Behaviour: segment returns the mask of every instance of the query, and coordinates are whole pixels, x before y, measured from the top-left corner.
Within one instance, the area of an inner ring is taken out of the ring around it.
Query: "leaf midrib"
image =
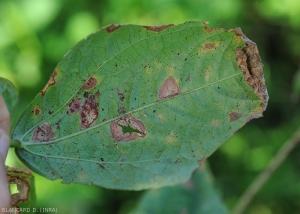
[[[237,73],[237,74],[232,75],[223,79],[217,81],[195,89],[178,94],[178,95],[163,99],[147,105],[141,107],[131,111],[126,112],[128,113],[123,114],[101,123],[75,133],[69,135],[63,136],[65,137],[58,138],[52,141],[37,143],[27,142],[23,142],[23,144],[30,145],[41,145],[54,143],[73,137],[94,129],[107,124],[108,123],[110,123],[123,117],[125,117],[139,111],[150,107],[155,105],[159,105],[160,103],[164,102],[189,94],[197,91],[204,88],[208,87],[217,83],[221,82],[239,75],[241,75],[241,73]]]

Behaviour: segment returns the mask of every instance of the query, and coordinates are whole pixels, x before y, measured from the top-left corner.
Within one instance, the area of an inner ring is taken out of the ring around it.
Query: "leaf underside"
[[[217,190],[214,188],[212,180],[213,180],[209,169],[205,164],[193,173],[191,180],[183,184],[175,186],[170,187],[166,187],[158,189],[153,189],[145,192],[143,196],[139,202],[137,206],[130,214],[145,214],[152,213],[150,214],[173,213],[185,213],[208,214],[225,214],[229,213],[225,205],[222,201]]]
[[[4,78],[0,77],[0,93],[3,97],[5,101],[7,107],[11,114],[13,109],[15,107],[18,101],[18,94],[17,90],[13,84],[8,80]]]
[[[248,121],[261,115],[266,106],[267,100],[257,90],[264,84],[262,71],[260,69],[260,84],[253,80],[251,74],[258,71],[247,58],[249,54],[245,48],[250,45],[237,30],[210,29],[202,22],[194,21],[181,24],[156,27],[147,27],[132,25],[112,25],[86,37],[69,51],[55,69],[44,89],[38,94],[22,115],[13,132],[13,139],[21,143],[21,148],[16,149],[17,156],[29,167],[38,173],[52,180],[61,178],[63,183],[91,184],[116,189],[142,189],[174,184],[188,180],[191,174],[199,165],[199,160],[209,156],[223,143]]]

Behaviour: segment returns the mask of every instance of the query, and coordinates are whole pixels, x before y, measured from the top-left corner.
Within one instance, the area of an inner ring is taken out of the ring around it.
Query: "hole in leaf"
[[[11,194],[15,194],[19,193],[17,186],[17,184],[10,184],[9,187],[10,185],[10,190]]]
[[[137,133],[142,134],[140,131],[131,127],[130,126],[130,125],[127,126],[118,124],[118,127],[119,125],[122,129],[123,134],[130,133]],[[130,123],[130,120],[128,120],[128,123]]]

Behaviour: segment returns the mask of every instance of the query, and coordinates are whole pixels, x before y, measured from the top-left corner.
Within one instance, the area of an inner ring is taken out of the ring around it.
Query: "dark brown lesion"
[[[42,142],[47,142],[54,138],[55,137],[55,133],[52,130],[51,126],[49,126],[49,125],[45,123],[41,125],[37,128],[35,130],[33,133],[32,140],[36,140]]]
[[[84,85],[81,87],[85,90],[91,90],[95,88],[98,82],[97,79],[96,79],[92,77],[87,80],[89,81],[86,81]]]
[[[201,21],[204,26],[204,30],[208,33],[210,33],[217,30],[224,30],[224,28],[209,28],[206,26],[210,23],[209,22],[203,21]]]
[[[123,102],[125,98],[124,93],[121,92],[119,88],[116,88],[118,97],[119,99],[118,114],[121,115],[126,113],[126,108],[125,110],[124,104]]]
[[[150,31],[160,32],[161,31],[167,28],[174,26],[174,24],[168,24],[170,25],[155,26],[143,26],[144,28]]]
[[[123,101],[125,97],[123,93],[121,92],[119,88],[117,88],[117,92],[119,100],[122,101]]]
[[[110,128],[111,133],[113,138],[114,138],[118,141],[126,142],[138,139],[138,138],[142,138],[146,136],[146,129],[143,123],[143,122],[132,116],[128,116],[111,123]]]
[[[230,113],[229,116],[229,121],[232,122],[236,121],[237,120],[242,117],[243,114],[239,112],[234,112],[234,111]]]
[[[203,47],[204,50],[212,50],[216,49],[216,44],[214,43],[205,43]]]
[[[80,116],[80,123],[82,128],[89,128],[98,117],[99,112],[98,111],[99,104],[98,101],[99,96],[100,98],[100,93],[99,91],[92,95],[91,96],[89,92],[85,92],[83,96],[84,97],[84,101],[81,100],[83,99],[75,98],[69,103],[68,108],[67,114],[69,115],[78,113]]]
[[[32,111],[36,117],[37,116],[40,115],[42,111],[40,107],[36,106],[32,109],[34,110]]]
[[[89,128],[94,121],[98,118],[98,107],[99,105],[97,101],[96,100],[96,95],[89,95],[91,96],[87,96],[83,104],[80,108],[80,115],[81,127],[84,128]]]
[[[159,98],[162,99],[177,95],[178,93],[179,95],[179,87],[177,83],[173,77],[171,76],[165,80],[160,88],[159,93]]]
[[[124,106],[119,106],[118,109],[118,114],[121,115],[126,113],[126,110]]]
[[[70,104],[69,103],[67,114],[71,114],[79,112],[81,105],[82,102],[81,99],[75,98],[75,100],[74,98]]]
[[[54,72],[50,75],[50,79],[49,80],[41,92],[42,96],[44,96],[49,87],[55,85],[56,83],[55,79],[57,76],[58,75],[57,68],[55,68]]]
[[[117,30],[123,26],[125,25],[111,24],[113,25],[111,25],[106,28],[109,33],[111,33]]]
[[[241,69],[243,73],[245,81],[253,88],[255,93],[262,101],[261,106],[263,111],[266,109],[269,97],[265,83],[263,71],[263,65],[260,58],[258,49],[255,43],[248,39],[243,33],[240,28],[238,28],[230,31],[234,32],[239,38],[241,38],[246,45],[242,48],[237,48],[235,53],[236,57],[237,64]]]

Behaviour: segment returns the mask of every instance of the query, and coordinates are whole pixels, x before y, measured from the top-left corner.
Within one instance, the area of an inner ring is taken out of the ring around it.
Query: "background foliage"
[[[263,118],[250,122],[208,159],[215,177],[216,184],[227,206],[232,209],[238,198],[255,177],[266,165],[280,147],[299,125],[300,117],[299,107],[300,85],[300,18],[300,1],[296,0],[277,1],[267,0],[162,0],[58,0],[1,0],[0,5],[0,75],[12,81],[20,92],[20,102],[17,114],[13,115],[13,119],[18,116],[45,84],[56,65],[67,51],[82,38],[102,27],[114,23],[130,23],[148,25],[157,25],[173,23],[180,23],[186,20],[202,20],[210,22],[209,27],[223,27],[227,29],[241,27],[243,31],[249,38],[257,43],[264,65],[265,78],[270,98],[269,104]],[[59,181],[52,182],[36,175],[37,207],[57,207],[60,213],[96,213],[100,210],[104,213],[126,213],[135,206],[137,200],[143,192],[114,191],[95,187],[75,185],[61,185]],[[247,214],[269,214],[300,213],[300,148],[298,147],[289,156],[255,198],[248,209]],[[6,163],[11,166],[22,166],[11,150]]]

